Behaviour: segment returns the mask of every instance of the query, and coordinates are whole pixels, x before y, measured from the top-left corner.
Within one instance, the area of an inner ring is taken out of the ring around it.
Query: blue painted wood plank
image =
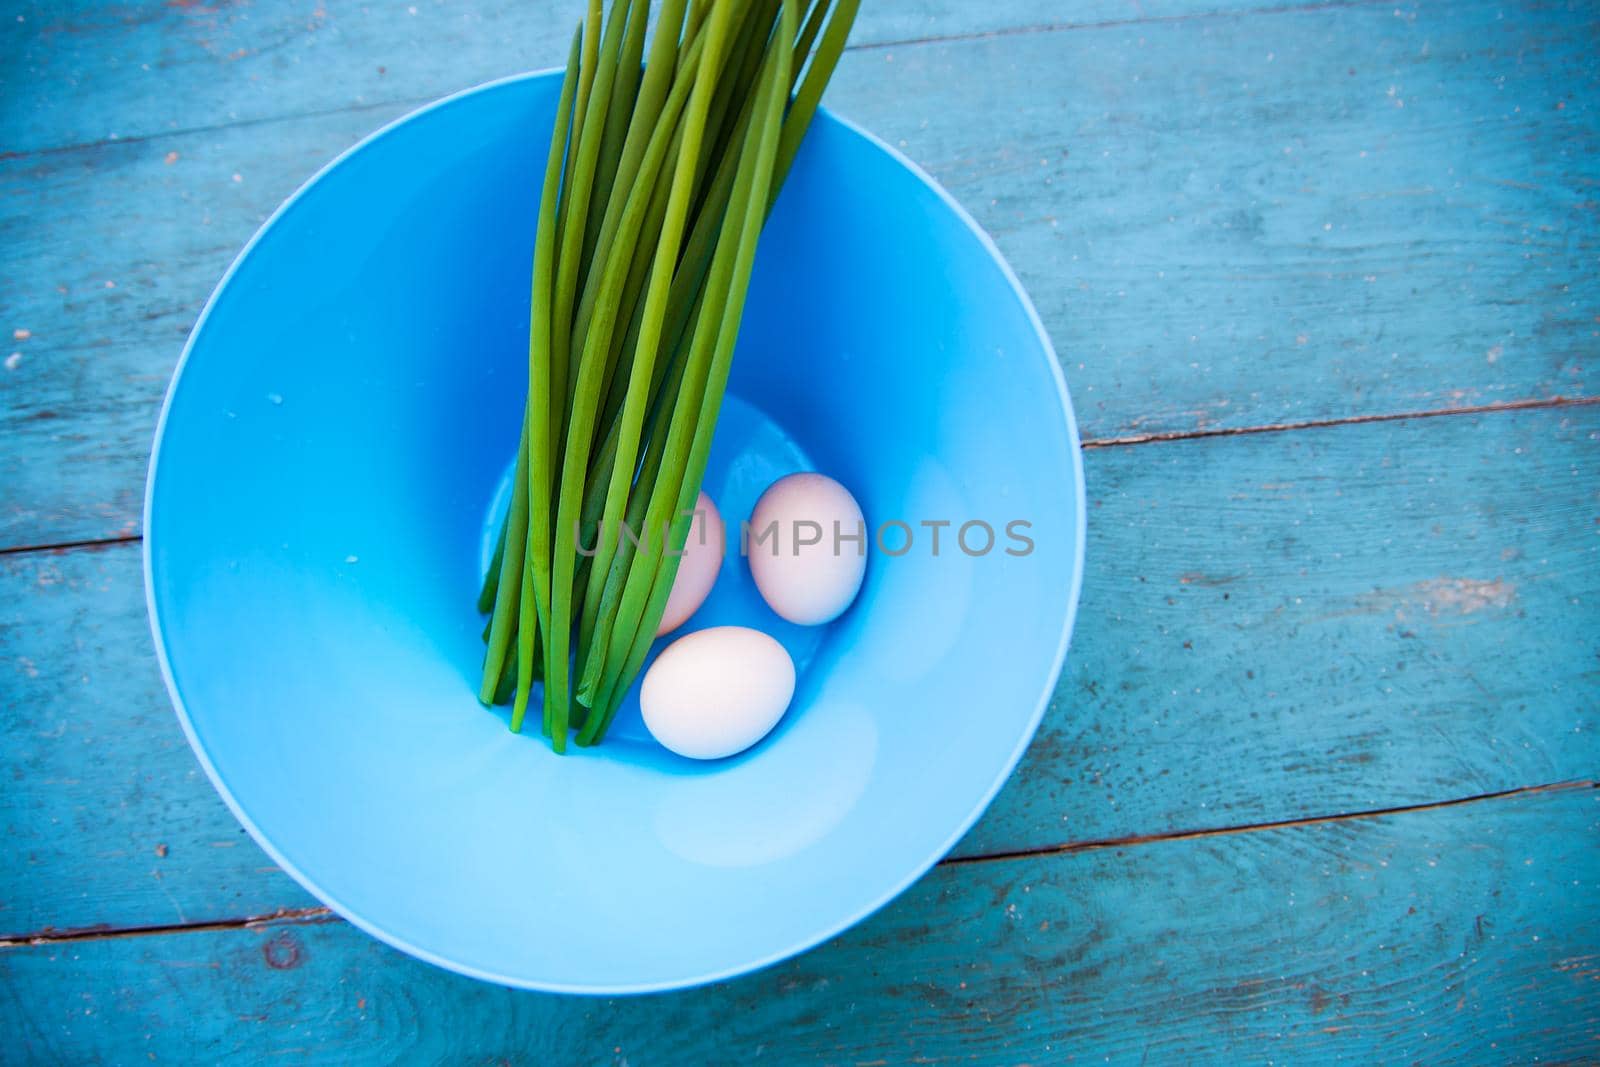
[[[1088,568],[1073,647],[1047,720],[1018,773],[962,847],[988,853],[1038,842],[1224,825],[1444,799],[1594,774],[1600,766],[1600,668],[1600,537],[1600,406],[1559,411],[1429,419],[1094,451],[1087,455],[1089,518]]]
[[[1100,437],[1341,417],[1588,392],[1584,356],[1593,349],[1600,298],[1600,215],[1591,208],[1600,166],[1594,107],[1596,12],[1588,6],[1466,3],[1416,8],[1321,6],[1240,17],[1155,20],[856,51],[846,58],[829,99],[929,167],[993,232],[1029,287],[1061,352],[1087,434]],[[262,218],[318,165],[406,105],[387,104],[0,161],[0,339],[19,329],[31,335],[0,350],[0,424],[0,546],[110,537],[134,531],[155,409],[188,327],[224,267]],[[303,101],[320,91],[322,67],[290,65],[273,90]]]
[[[1600,1032],[1600,794],[1587,787],[1389,817],[941,868],[863,926],[792,962],[723,985],[667,995],[611,1000],[520,994],[462,979],[401,956],[340,922],[260,927],[0,949],[0,1014],[13,1049],[32,1062],[217,1061],[229,1056],[311,1063],[803,1063],[1328,1062],[1577,1062],[1593,1057]]]
[[[1426,419],[1096,450],[1088,453],[1090,562],[1073,650],[1042,729],[1014,778],[957,853],[987,856],[1093,839],[1224,826],[1420,803],[1596,774],[1600,761],[1595,636],[1600,630],[1600,406],[1566,410]],[[0,935],[105,924],[126,926],[223,919],[312,904],[242,835],[187,751],[152,662],[135,545],[101,550],[0,556],[0,822],[17,862],[0,866]]]
[[[0,828],[8,858],[0,867],[0,931],[184,922],[256,914],[311,902],[309,897],[264,854],[222,804],[191,752],[168,702],[147,630],[138,544],[91,550],[0,556],[0,781]]]
[[[566,38],[585,7],[579,0],[478,0],[471,4],[425,2],[412,5],[277,4],[253,5],[225,0],[140,0],[112,5],[99,0],[11,4],[0,24],[0,102],[0,151],[33,152],[75,144],[146,137],[175,129],[428,99],[494,78],[564,62]],[[1113,22],[1183,19],[1295,6],[1288,0],[1082,0],[1066,7],[1051,0],[881,0],[863,5],[851,41],[860,48],[927,39],[1087,27]]]

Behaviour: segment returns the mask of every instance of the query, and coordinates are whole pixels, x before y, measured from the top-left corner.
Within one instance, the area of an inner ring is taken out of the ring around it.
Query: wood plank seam
[[[1600,396],[1567,397],[1558,395],[1553,397],[1516,400],[1433,410],[1425,409],[1400,412],[1357,415],[1338,418],[1279,423],[1242,427],[1165,432],[1104,438],[1086,438],[1080,443],[1083,450],[1091,450],[1227,437],[1247,436],[1330,428],[1354,425],[1456,416],[1466,416],[1600,405]],[[48,552],[59,553],[71,550],[93,551],[119,545],[143,543],[142,533],[29,545],[0,546],[0,557]]]
[[[1263,15],[1296,14],[1383,6],[1388,0],[1318,0],[1308,3],[1288,4],[1245,11],[1220,11],[1150,16],[1104,21],[1047,23],[970,33],[926,36],[864,42],[847,46],[847,53],[989,40],[1006,37],[1125,28],[1140,25],[1156,25]],[[148,143],[166,138],[217,132],[289,121],[294,121],[401,106],[419,107],[449,93],[437,93],[418,96],[403,96],[333,108],[241,119],[225,123],[209,124],[32,149],[0,151],[0,162],[92,150],[116,145]]]
[[[0,938],[0,949],[170,934],[208,932],[254,928],[269,925],[299,925],[338,920],[329,907],[320,906],[307,908],[281,909],[267,914],[219,920],[121,927],[99,926],[61,931],[47,930],[34,934]]]
[[[73,540],[34,545],[24,545],[0,547],[0,556],[47,552],[59,554],[71,550],[81,549],[91,551],[100,550],[111,546],[143,542],[142,534],[129,534],[110,537]]]
[[[1600,779],[1576,779],[1496,791],[1438,801],[1388,807],[1343,814],[1314,816],[1240,824],[1228,827],[1192,829],[1063,843],[1056,846],[948,858],[940,862],[953,866],[1126,848],[1145,844],[1193,840],[1273,830],[1379,818],[1445,809],[1483,802],[1529,795],[1600,789]]]
[[[339,107],[240,119],[227,122],[166,129],[150,133],[108,138],[35,149],[0,151],[0,162],[69,154],[123,145],[137,145],[174,137],[182,137],[245,129],[282,122],[302,121],[397,107],[417,107],[437,99],[438,95],[398,97],[375,102],[371,101]]]
[[[1317,0],[1312,2],[1243,10],[1214,11],[1169,15],[1157,15],[1091,22],[1044,23],[963,34],[933,35],[852,45],[848,51],[868,51],[892,48],[986,40],[1036,34],[1074,32],[1121,28],[1142,25],[1155,25],[1285,14],[1298,14],[1384,6],[1388,0]]]
[[[1448,416],[1476,415],[1588,406],[1600,404],[1600,396],[1569,397],[1558,395],[1553,397],[1493,402],[1488,404],[1438,409],[1421,409],[1402,412],[1365,414],[1345,417],[1228,428],[1185,430],[1082,440],[1084,450],[1131,446],[1166,442],[1275,433]]]
[[[1524,796],[1600,789],[1600,779],[1582,779],[1549,783],[1432,802],[1329,815],[1260,822],[1219,828],[1180,830],[1160,833],[1066,843],[1048,848],[942,859],[936,867],[954,867],[1001,861],[1013,861],[1082,854],[1143,846],[1338,823],[1390,818]],[[230,919],[125,927],[98,926],[71,930],[48,930],[0,938],[0,950],[46,945],[138,937],[295,925],[307,925],[344,921],[327,907],[280,909],[268,914]]]

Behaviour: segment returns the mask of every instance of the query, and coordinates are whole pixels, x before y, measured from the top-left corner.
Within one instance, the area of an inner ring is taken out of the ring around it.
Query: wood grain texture
[[[1600,332],[1600,211],[1592,42],[1599,26],[1592,6],[1471,3],[1412,6],[1315,4],[1239,17],[1177,17],[867,49],[846,56],[829,100],[928,167],[992,231],[1030,290],[1062,355],[1087,435],[1101,437],[1342,417],[1589,392],[1584,363]],[[94,539],[133,532],[157,403],[190,324],[229,260],[267,213],[321,163],[410,104],[378,101],[354,106],[333,45],[316,44],[268,84],[294,118],[258,120],[0,161],[0,329],[30,331],[0,381],[0,546]],[[483,61],[475,34],[430,55],[422,96],[525,63],[523,55]],[[202,65],[173,60],[161,107],[203,88]],[[174,9],[154,21],[207,17],[244,35],[259,11],[196,14]],[[363,70],[383,64],[380,52],[356,54]],[[158,90],[127,90],[128,108]],[[9,129],[29,108],[8,103]],[[368,48],[389,40],[371,23]]]
[[[9,856],[0,867],[0,930],[182,922],[271,912],[281,904],[305,904],[310,898],[264,854],[223,805],[191,752],[167,699],[146,623],[139,546],[135,543],[97,549],[0,556],[0,781],[0,823]]]
[[[1364,425],[1097,450],[1088,454],[1090,562],[1073,648],[1046,720],[1018,772],[955,854],[969,856],[1039,849],[1076,841],[1216,827],[1422,803],[1600,774],[1600,542],[1600,406]],[[199,771],[166,704],[144,619],[137,546],[0,556],[0,775],[0,823],[23,861],[0,873],[0,935],[99,925],[138,926],[258,915],[313,903],[245,838]]]
[[[1089,508],[1088,567],[1073,646],[1049,713],[1018,773],[961,847],[981,854],[1031,847],[1037,842],[1244,823],[1427,801],[1590,775],[1600,766],[1600,512],[1600,406],[1406,421],[1091,451],[1086,456]]]
[[[1061,845],[1435,801],[1599,773],[1600,406],[1111,447],[1090,452],[1090,572],[1072,656],[1040,734],[1012,782],[950,861],[867,924],[794,962],[711,989],[615,1002],[512,994],[410,961],[336,920],[0,947],[1,1060],[77,1063],[284,1057],[296,1062],[696,1062],[1427,1061],[1580,1061],[1600,1046],[1600,809],[1593,788],[1532,792],[1405,814],[1046,854]],[[1354,0],[1092,0],[1083,4],[909,0],[869,4],[830,101],[928,167],[994,234],[1041,307],[1091,438],[1184,434],[1583,395],[1600,325],[1597,9],[1575,2],[1381,4]],[[5,7],[0,38],[0,339],[0,548],[133,536],[159,395],[203,298],[259,221],[321,163],[392,116],[458,87],[551,61],[564,3],[326,4],[70,0]],[[206,783],[167,706],[144,623],[137,545],[0,555],[1,933],[225,922],[315,903],[256,849]]]
[[[515,993],[457,977],[401,956],[339,921],[0,949],[0,1013],[13,1047],[31,1062],[217,1061],[233,1055],[305,1063],[805,1063],[1330,1062],[1578,1062],[1600,1045],[1600,795],[1591,787],[1396,816],[1063,856],[943,867],[864,925],[791,962],[720,986],[614,1001]]]
[[[562,46],[583,9],[582,3],[485,0],[468,5],[429,0],[416,4],[383,4],[206,2],[54,0],[49,3],[10,4],[0,26],[0,50],[9,60],[0,70],[0,151],[30,153],[102,141],[144,138],[186,128],[278,119],[304,113],[427,100],[477,83],[563,62]],[[874,47],[921,40],[1091,27],[1108,23],[1163,21],[1301,6],[1293,0],[1083,0],[1066,7],[1048,0],[900,0],[863,5],[851,38],[855,47]],[[1317,6],[1348,6],[1350,0]]]

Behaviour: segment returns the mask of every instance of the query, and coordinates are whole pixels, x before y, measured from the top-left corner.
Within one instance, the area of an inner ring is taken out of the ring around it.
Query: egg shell
[[[866,546],[870,536],[862,511],[852,494],[838,482],[822,474],[807,472],[788,475],[773,483],[761,496],[751,517],[746,546],[748,562],[754,582],[768,605],[785,620],[803,625],[817,625],[831,621],[850,606],[861,586],[866,565]],[[820,528],[820,539],[813,543],[800,543],[816,536]]]
[[[725,554],[725,527],[719,511],[709,496],[702,490],[697,499],[696,512],[656,636],[660,637],[682,626],[706,600],[714,585]]]
[[[787,650],[769,635],[746,627],[722,626],[693,632],[675,641],[662,651],[643,678],[640,699],[643,722],[658,742],[677,754],[694,759],[717,759],[737,754],[762,739],[781,719],[794,693],[796,671]]]

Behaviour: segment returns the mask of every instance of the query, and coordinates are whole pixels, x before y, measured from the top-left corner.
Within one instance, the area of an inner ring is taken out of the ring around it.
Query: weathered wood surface
[[[511,994],[414,963],[332,919],[244,928],[243,919],[316,903],[266,860],[210,790],[168,709],[145,629],[136,543],[0,554],[0,935],[48,935],[44,943],[0,945],[1,1061],[80,1062],[282,1057],[311,1062],[1056,1062],[1069,1059],[1471,1062],[1588,1060],[1600,1049],[1600,815],[1593,786],[1527,791],[1378,818],[1282,823],[1600,777],[1600,461],[1600,406],[1554,404],[1593,393],[1585,371],[1600,338],[1600,155],[1596,119],[1600,12],[1589,4],[1234,0],[1011,0],[870,2],[830,101],[929,168],[992,231],[1034,296],[1061,354],[1088,437],[1156,440],[1089,452],[1090,565],[1073,653],[1044,726],[1018,774],[950,861],[864,927],[779,968],[702,991],[614,1002]],[[559,59],[552,27],[573,17],[562,4],[421,0],[415,5],[67,0],[0,11],[0,550],[134,536],[158,398],[203,298],[259,221],[321,163],[382,122],[444,92]],[[1545,409],[1181,440],[1163,438],[1527,401]]]
[[[16,932],[68,927],[168,924],[268,912],[281,905],[305,905],[312,900],[267,857],[228,812],[191,752],[166,696],[146,622],[139,545],[131,543],[96,548],[0,556],[0,772],[0,822],[8,857],[0,867],[0,931]]]
[[[1588,394],[1583,362],[1597,335],[1600,154],[1592,108],[1597,12],[1584,4],[1309,4],[1241,15],[1200,16],[1210,5],[1158,5],[1145,12],[1102,3],[1055,29],[1049,4],[952,5],[931,0],[870,16],[863,40],[927,37],[932,24],[959,38],[855,50],[845,60],[829,100],[924,163],[990,228],[1030,289],[1060,350],[1089,437],[1192,431]],[[28,331],[0,379],[0,546],[56,543],[134,534],[155,409],[186,332],[218,276],[258,223],[316,167],[363,134],[433,94],[555,58],[534,42],[547,14],[476,14],[420,4],[417,30],[392,10],[307,12],[291,5],[207,10],[149,5],[34,16],[0,30],[19,42],[0,118],[0,141],[26,148],[0,164],[0,329]]]
[[[23,17],[0,21],[0,46],[9,61],[0,71],[0,96],[10,101],[3,151],[35,152],[111,140],[123,141],[203,126],[276,119],[299,113],[423,101],[493,78],[562,62],[558,48],[583,10],[581,3],[486,0],[469,6],[432,0],[414,5],[311,3],[252,4],[241,0],[142,0],[113,4],[98,0],[58,2],[20,6]],[[853,47],[868,48],[955,37],[1091,27],[1108,23],[1194,18],[1299,6],[1295,0],[1144,0],[1135,7],[1119,0],[1078,0],[1068,7],[1052,0],[1010,0],[973,3],[960,0],[903,0],[864,5],[851,38]],[[183,86],[182,99],[169,94],[173,85]]]
[[[828,1063],[1305,1062],[1406,1063],[1581,1062],[1600,1049],[1600,796],[1587,787],[1393,816],[1046,857],[941,867],[880,914],[826,946],[764,972],[706,989],[616,1001],[515,993],[456,977],[399,955],[342,923],[291,924],[0,949],[0,1013],[12,1052],[32,1062],[220,1061],[231,1057],[304,1063],[512,1063],[545,1064]]]
[[[967,856],[1034,850],[1079,841],[1326,815],[1442,800],[1599,774],[1600,541],[1594,534],[1600,485],[1600,405],[1566,409],[1380,423],[1092,450],[1088,455],[1091,560],[1072,654],[1045,722],[1017,775],[956,853]],[[136,544],[0,558],[0,670],[12,698],[0,712],[0,822],[20,859],[0,876],[0,936],[93,925],[146,926],[259,915],[314,903],[245,837],[200,772],[171,713],[149,646]]]

